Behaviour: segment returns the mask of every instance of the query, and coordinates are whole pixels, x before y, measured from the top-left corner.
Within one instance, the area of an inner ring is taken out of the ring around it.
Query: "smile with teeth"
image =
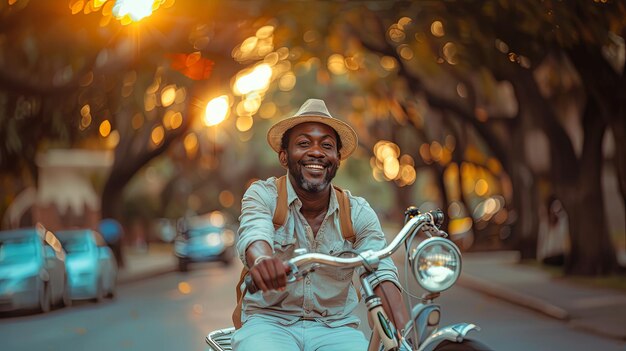
[[[324,169],[324,166],[317,164],[308,164],[310,165],[305,165],[304,167],[309,169],[313,169],[322,170]]]

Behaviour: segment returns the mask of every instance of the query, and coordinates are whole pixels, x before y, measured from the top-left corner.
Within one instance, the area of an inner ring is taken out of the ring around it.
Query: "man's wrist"
[[[258,257],[254,260],[252,267],[253,266],[255,266],[260,262],[266,259],[270,259],[273,257],[266,255],[262,255]]]

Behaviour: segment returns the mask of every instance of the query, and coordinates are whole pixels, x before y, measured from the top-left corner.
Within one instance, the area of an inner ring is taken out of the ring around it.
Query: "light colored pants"
[[[274,350],[287,351],[344,351],[348,350],[363,351],[367,350],[368,342],[361,331],[348,326],[332,328],[313,320],[300,320],[292,324],[287,324],[279,318],[258,314],[249,317],[242,327],[235,332],[232,339],[233,350],[240,351]]]

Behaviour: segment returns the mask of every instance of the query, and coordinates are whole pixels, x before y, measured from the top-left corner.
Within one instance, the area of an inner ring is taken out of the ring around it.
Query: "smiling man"
[[[304,248],[308,251],[334,255],[347,251],[381,250],[386,244],[378,218],[365,199],[351,195],[347,190],[335,191],[331,183],[341,163],[353,153],[357,146],[357,135],[349,125],[331,116],[323,100],[308,99],[296,114],[277,123],[268,131],[268,142],[278,156],[281,165],[288,170],[286,178],[279,180],[273,178],[253,183],[243,197],[237,248],[241,259],[261,292],[244,294],[240,320],[234,320],[236,327],[241,321],[242,325],[235,333],[232,341],[235,350],[367,350],[368,342],[358,329],[359,319],[352,314],[358,303],[358,298],[352,282],[353,270],[322,267],[302,280],[287,285],[284,262],[292,257],[295,249]],[[381,261],[375,276],[369,282],[382,299],[385,310],[396,326],[404,326],[408,318],[399,288],[396,268],[389,257]],[[342,234],[340,203],[346,197],[349,202],[348,214],[352,225],[352,236]],[[275,214],[280,207],[279,201],[286,201],[286,219],[277,224]]]

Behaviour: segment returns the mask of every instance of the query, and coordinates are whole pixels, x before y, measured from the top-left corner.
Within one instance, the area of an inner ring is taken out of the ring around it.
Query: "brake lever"
[[[298,269],[298,267],[291,263],[289,263],[290,268],[290,272],[287,279],[287,283],[291,283],[302,279],[308,275],[308,274],[313,272],[317,269],[316,268],[320,266],[319,264],[312,264],[304,269]]]
[[[447,232],[441,230],[434,225],[430,223],[426,223],[422,228],[422,232],[428,236],[430,238],[434,236],[439,237],[447,238],[449,233],[445,233]]]

